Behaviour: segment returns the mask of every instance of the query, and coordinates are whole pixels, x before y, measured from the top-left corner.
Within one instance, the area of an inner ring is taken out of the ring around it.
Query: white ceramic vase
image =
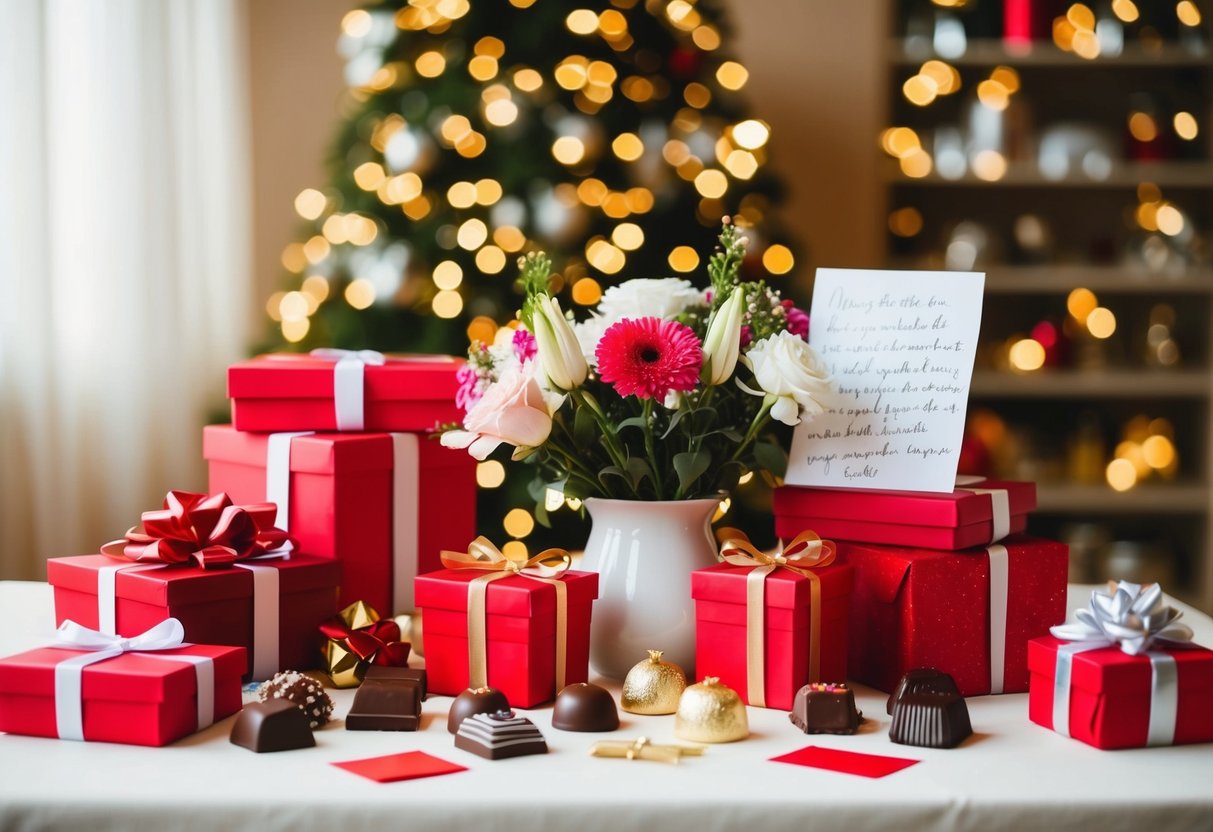
[[[647,649],[663,650],[665,659],[677,663],[693,680],[695,651],[695,616],[690,591],[690,572],[717,563],[717,550],[709,525],[721,498],[672,501],[639,501],[593,498],[584,501],[593,521],[582,568],[599,572],[599,596],[593,605],[590,658],[594,671],[609,678],[623,679],[629,669],[647,656]]]

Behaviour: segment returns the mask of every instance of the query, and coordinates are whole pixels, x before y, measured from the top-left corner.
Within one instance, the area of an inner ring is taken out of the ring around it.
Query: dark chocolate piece
[[[232,743],[259,753],[291,750],[315,746],[315,741],[305,713],[292,702],[284,699],[273,699],[265,702],[256,702],[246,704],[234,723],[230,737]]]
[[[562,689],[556,698],[552,719],[552,727],[559,730],[578,732],[604,732],[616,730],[620,723],[617,709],[613,698],[607,690],[597,685],[583,682],[569,685]]]
[[[427,698],[427,676],[426,669],[376,665],[372,665],[367,668],[364,679],[368,681],[373,680],[398,679],[416,682],[420,690],[420,696],[423,701]]]
[[[960,694],[952,677],[947,673],[931,668],[920,668],[908,671],[901,679],[893,693],[889,696],[886,706],[886,713],[892,714],[895,701],[904,694],[922,692]]]
[[[917,692],[904,694],[894,704],[889,736],[891,742],[930,748],[951,748],[957,746],[972,733],[969,715],[964,698],[954,693]]]
[[[844,684],[822,683],[811,683],[802,687],[797,693],[789,719],[798,728],[808,734],[854,734],[862,720],[862,715],[856,708],[853,691]]]
[[[290,670],[277,673],[270,679],[262,683],[257,690],[258,699],[263,702],[275,699],[282,699],[292,702],[307,715],[311,728],[315,729],[328,722],[333,712],[334,704],[319,681],[313,677],[297,671]]]
[[[502,711],[492,714],[476,713],[463,720],[455,737],[455,747],[492,760],[535,754],[547,753],[548,749],[543,736],[530,720],[518,716],[512,711]]]
[[[354,701],[345,721],[346,730],[411,731],[417,731],[420,723],[421,703],[420,686],[408,679],[365,679],[355,693]]]
[[[501,711],[509,711],[511,706],[503,693],[493,688],[485,687],[465,690],[457,696],[451,706],[448,713],[448,731],[453,734],[457,732],[462,721],[475,714],[489,714]]]

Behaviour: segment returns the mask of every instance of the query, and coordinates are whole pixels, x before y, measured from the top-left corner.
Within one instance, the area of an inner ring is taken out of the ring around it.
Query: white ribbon
[[[310,430],[301,432],[279,432],[269,434],[267,439],[265,493],[265,500],[276,504],[277,508],[275,527],[289,532],[290,483],[291,479],[290,456],[293,437],[311,435]],[[283,548],[290,549],[289,543]]]
[[[414,582],[418,569],[419,545],[418,539],[420,474],[419,469],[419,436],[411,433],[392,433],[393,451],[393,507],[392,528],[393,562],[393,614],[410,613],[415,610],[414,593]]]
[[[386,361],[384,354],[371,350],[349,350],[329,348],[322,348],[310,351],[312,357],[335,361],[334,372],[334,402],[337,431],[360,431],[364,429],[364,383],[365,367],[369,365],[382,366]]]
[[[1001,694],[1004,690],[1007,616],[1009,591],[1009,556],[1006,547],[1000,544],[994,544],[987,547],[989,562],[989,638],[990,694]]]
[[[130,562],[98,567],[97,575],[98,630],[105,635],[117,635],[116,622],[117,604],[116,580],[118,572],[131,572],[152,571],[165,568],[166,564],[128,563]]]
[[[83,668],[132,651],[142,652],[167,650],[185,646],[183,626],[178,619],[169,618],[137,636],[126,638],[100,632],[66,619],[58,629],[55,647],[89,651],[56,663],[54,680],[57,735],[62,739],[84,741],[82,684]],[[157,659],[188,662],[194,665],[198,696],[198,731],[214,722],[214,663],[209,657],[157,655]]]
[[[983,488],[967,487],[973,484],[986,481],[984,477],[964,476],[958,476],[956,480],[956,490],[965,491],[976,494],[985,494],[990,496],[991,500],[992,522],[992,534],[989,543],[995,543],[1009,535],[1011,520],[1009,493],[1008,489]]]
[[[233,566],[251,571],[253,580],[252,616],[253,622],[251,661],[251,675],[254,680],[267,680],[279,671],[280,641],[280,573],[276,567],[240,561]]]

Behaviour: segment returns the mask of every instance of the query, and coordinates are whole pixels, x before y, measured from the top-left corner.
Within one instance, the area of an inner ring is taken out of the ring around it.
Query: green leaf
[[[687,410],[679,409],[674,412],[666,429],[660,436],[659,438],[663,440],[667,438],[679,423],[687,412]]]
[[[681,493],[686,494],[694,483],[709,467],[711,463],[711,454],[705,450],[701,450],[694,452],[684,452],[676,454],[673,458],[673,466],[679,478],[679,488]]]
[[[737,431],[733,429],[722,429],[717,432],[733,443],[739,444],[743,441],[744,437]]]
[[[617,424],[617,429],[621,431],[623,428],[630,427],[635,427],[643,430],[646,424],[644,416],[635,416],[623,420]]]
[[[634,489],[639,489],[641,482],[647,478],[653,481],[653,473],[647,461],[640,457],[632,457],[627,460],[627,472]]]
[[[544,501],[538,501],[535,506],[534,515],[537,522],[544,527],[550,529],[553,527]]]
[[[746,469],[744,465],[739,461],[734,460],[725,463],[717,469],[715,488],[722,490],[731,491],[737,487],[740,477],[744,474]]]
[[[621,468],[615,465],[611,465],[603,468],[599,471],[598,478],[608,493],[611,489],[610,478],[617,478],[626,486],[630,487],[630,480],[626,472]]]
[[[770,472],[775,477],[782,478],[786,472],[788,457],[783,448],[770,442],[757,442],[753,447],[753,455],[759,467]]]
[[[563,483],[563,493],[566,499],[583,499],[590,496],[595,496],[588,484],[579,479],[570,478]]]
[[[702,435],[707,433],[716,422],[718,414],[716,408],[710,407],[695,408],[691,413],[691,435]]]
[[[527,492],[529,497],[533,500],[540,503],[544,501],[546,489],[550,486],[541,477],[537,476],[531,479],[527,484]],[[562,487],[562,484],[554,484],[550,487]]]
[[[573,433],[574,439],[579,448],[589,446],[594,440],[596,433],[596,423],[593,415],[587,407],[580,407],[575,410]]]

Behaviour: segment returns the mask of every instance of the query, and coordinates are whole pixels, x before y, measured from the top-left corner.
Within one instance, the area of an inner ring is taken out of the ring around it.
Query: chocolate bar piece
[[[307,715],[292,702],[284,699],[273,699],[265,702],[255,702],[246,704],[236,720],[230,735],[230,742],[258,753],[273,752],[313,747],[315,743]]]
[[[455,738],[455,747],[492,760],[535,754],[547,753],[548,749],[542,734],[527,718],[517,716],[513,711],[501,711],[493,714],[474,714],[461,722]]]
[[[376,680],[397,679],[413,681],[419,686],[420,696],[423,701],[427,698],[427,675],[424,669],[416,668],[372,665],[367,668],[364,678],[366,680]]]
[[[552,717],[552,727],[558,730],[580,732],[604,732],[616,730],[619,726],[618,710],[609,691],[597,685],[583,682],[569,685],[562,689],[557,696]]]
[[[969,715],[964,698],[954,693],[917,692],[902,695],[894,704],[889,736],[891,742],[930,748],[951,748],[957,746],[972,733]]]
[[[511,706],[503,693],[493,688],[485,687],[465,690],[456,697],[448,712],[448,731],[453,734],[457,732],[462,721],[475,714],[489,714],[501,711],[509,711]]]
[[[908,671],[901,679],[893,693],[887,698],[886,713],[892,714],[896,700],[906,693],[914,693],[923,692],[960,694],[952,677],[947,673],[930,668],[921,668]]]
[[[421,703],[420,688],[414,681],[403,679],[384,679],[378,680],[366,679],[356,691],[353,703],[345,721],[346,730],[409,731],[416,731],[420,723]]]
[[[805,733],[854,734],[862,720],[862,715],[856,708],[853,691],[844,684],[826,683],[811,683],[804,686],[797,692],[792,710],[789,714],[790,721]]]

